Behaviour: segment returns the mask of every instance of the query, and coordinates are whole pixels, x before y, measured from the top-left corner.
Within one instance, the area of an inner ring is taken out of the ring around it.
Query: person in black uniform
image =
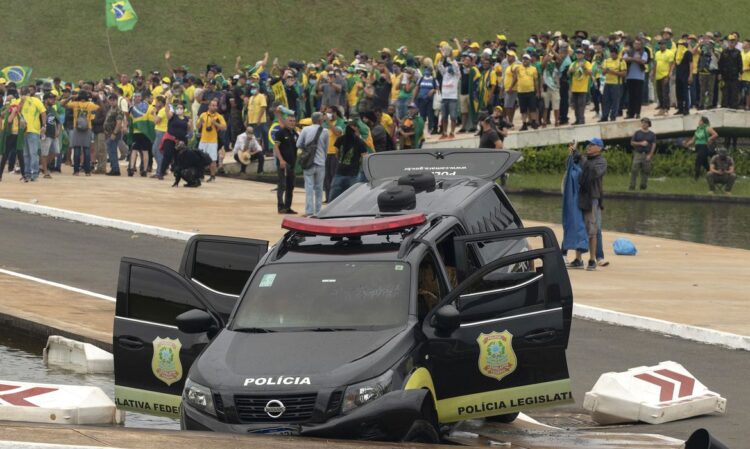
[[[186,180],[185,187],[199,187],[207,166],[212,162],[210,156],[205,152],[193,150],[188,150],[183,142],[179,142],[176,147],[176,153],[173,168],[175,179],[172,187],[178,187],[181,180]]]
[[[277,208],[279,214],[296,214],[297,212],[292,209],[293,192],[295,184],[295,169],[297,154],[297,149],[296,144],[298,136],[295,127],[296,123],[294,111],[287,110],[282,112],[282,117],[280,121],[280,128],[276,133],[273,141],[274,155],[277,161],[278,184],[277,191]]]

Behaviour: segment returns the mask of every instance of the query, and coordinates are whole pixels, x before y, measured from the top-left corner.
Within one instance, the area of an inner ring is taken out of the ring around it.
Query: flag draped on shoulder
[[[32,70],[30,67],[20,66],[9,66],[0,70],[0,74],[9,82],[14,82],[18,86],[24,86],[30,82],[31,78]]]
[[[105,0],[105,4],[106,24],[107,28],[116,27],[121,31],[127,31],[132,30],[137,22],[138,18],[129,0]]]

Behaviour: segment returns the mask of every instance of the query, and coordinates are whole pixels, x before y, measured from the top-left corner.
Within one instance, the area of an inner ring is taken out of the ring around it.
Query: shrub
[[[546,147],[522,149],[523,159],[514,165],[511,171],[516,173],[529,174],[560,174],[564,172],[568,150],[566,145],[555,145]],[[661,148],[657,147],[657,152],[654,157],[651,176],[658,177],[684,177],[691,176],[694,169],[695,153],[682,147],[669,147]],[[607,160],[609,174],[629,174],[632,160],[632,152],[628,149],[619,146],[608,147],[604,154]],[[744,176],[750,175],[750,152],[739,149],[731,153],[735,163],[735,169],[738,175]]]

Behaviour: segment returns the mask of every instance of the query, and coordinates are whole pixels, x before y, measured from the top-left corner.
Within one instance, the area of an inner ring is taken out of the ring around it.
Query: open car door
[[[363,164],[363,170],[368,181],[372,181],[387,178],[397,178],[405,175],[428,172],[433,173],[435,177],[440,179],[470,176],[490,180],[496,179],[509,169],[514,162],[520,158],[521,153],[513,150],[463,149],[435,149],[433,150],[418,150],[383,152],[370,154],[365,157]]]
[[[196,286],[201,293],[210,300],[223,319],[227,319],[254,269],[259,261],[268,250],[268,242],[261,240],[210,235],[195,235],[188,240],[180,266],[179,273]]]
[[[433,382],[439,421],[444,423],[467,419],[507,414],[535,407],[572,402],[572,396],[565,352],[570,332],[573,299],[570,283],[555,236],[550,229],[539,227],[461,236],[454,239],[457,261],[466,260],[470,245],[534,237],[543,242],[543,247],[487,261],[484,265],[472,272],[429,313],[422,324],[427,339],[428,368]]]
[[[186,376],[193,363],[214,335],[225,326],[227,318],[255,266],[266,250],[267,242],[212,236],[195,236],[188,242],[179,273],[165,266],[143,260],[124,258],[120,262],[113,336],[113,347],[115,371],[115,402],[120,409],[170,417],[179,419],[181,398]],[[186,333],[177,328],[177,317],[183,313],[197,310],[205,312],[212,322],[210,332]]]

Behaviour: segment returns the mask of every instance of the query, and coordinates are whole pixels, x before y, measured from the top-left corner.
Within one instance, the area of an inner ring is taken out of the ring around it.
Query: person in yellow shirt
[[[81,153],[83,150],[83,169],[86,176],[90,176],[91,172],[91,155],[89,150],[92,138],[92,121],[96,112],[100,108],[98,104],[93,103],[91,95],[87,90],[82,90],[74,97],[69,97],[61,102],[62,106],[72,110],[73,116],[73,129],[69,136],[70,146],[74,150],[73,159],[73,175],[78,176],[80,172]]]
[[[605,77],[605,82],[603,94],[602,109],[601,118],[598,122],[615,121],[620,109],[620,100],[622,96],[622,92],[623,80],[627,71],[627,65],[617,50],[617,46],[613,45],[610,49],[610,54],[609,58],[605,59],[602,64],[602,72]]]
[[[745,101],[745,109],[750,111],[750,39],[745,39],[743,43],[743,47],[741,55],[742,59],[741,86],[741,93]]]
[[[163,154],[161,148],[162,140],[167,131],[168,123],[167,109],[172,107],[168,105],[167,98],[171,98],[171,92],[168,90],[166,91],[167,97],[159,95],[154,101],[154,109],[155,137],[152,144],[152,157],[156,162],[157,169],[155,174],[150,177],[155,178],[163,177],[163,173],[159,172],[162,165]]]
[[[21,97],[19,105],[21,116],[21,125],[25,124],[23,156],[24,162],[24,168],[23,179],[35,182],[39,175],[39,153],[41,142],[41,134],[43,131],[42,125],[46,125],[46,108],[40,99],[32,95],[28,87],[24,87],[21,92]]]
[[[670,100],[669,81],[675,66],[675,51],[667,48],[668,41],[662,39],[659,43],[659,49],[655,54],[655,68],[652,74],[652,80],[656,82],[655,87],[658,101],[657,114],[661,116],[666,115],[670,107]]]
[[[210,171],[210,179],[206,182],[211,182],[215,181],[215,175],[217,170],[218,148],[218,132],[226,129],[227,125],[222,115],[218,113],[218,99],[213,99],[209,102],[208,111],[200,115],[197,123],[197,127],[201,132],[199,150],[204,152],[211,158]]]
[[[575,50],[575,60],[568,69],[568,71],[571,81],[571,85],[570,90],[572,94],[572,99],[576,120],[573,125],[585,124],[585,113],[586,99],[591,81],[592,69],[591,63],[585,60],[583,51],[580,47]]]
[[[518,95],[517,89],[518,77],[518,72],[521,65],[516,59],[516,53],[511,50],[507,52],[507,59],[508,65],[503,73],[502,82],[504,97],[504,104],[506,121],[511,124],[513,123]]]
[[[245,125],[249,125],[253,126],[255,136],[261,144],[264,151],[269,151],[267,119],[267,99],[265,94],[260,91],[257,83],[253,82],[250,86],[250,96],[246,98],[246,106],[247,110],[246,114]]]
[[[117,83],[117,87],[121,87],[119,88],[122,89],[123,94],[122,94],[125,98],[130,99],[132,98],[134,91],[134,86],[130,83],[128,75],[123,73],[119,77],[119,83]]]
[[[527,130],[529,125],[535,129],[538,127],[537,99],[542,95],[539,86],[539,75],[535,66],[531,65],[532,56],[525,52],[522,57],[522,65],[518,68],[517,75],[517,87],[519,108],[522,116],[523,124],[521,131]]]

